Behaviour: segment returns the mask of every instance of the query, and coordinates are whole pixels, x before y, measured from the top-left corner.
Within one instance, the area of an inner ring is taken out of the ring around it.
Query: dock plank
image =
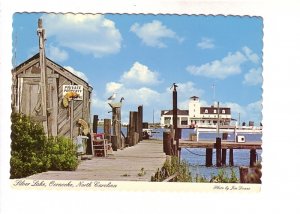
[[[163,146],[162,141],[148,140],[144,140],[132,147],[129,147],[122,150],[114,151],[113,155],[105,158],[99,157],[95,157],[90,160],[81,161],[81,162],[76,171],[50,171],[30,176],[26,179],[41,180],[96,180],[119,181],[150,181],[152,175],[154,175],[158,168],[162,167],[166,159],[166,155],[163,152]],[[141,176],[140,174],[142,168],[144,168],[145,174]]]

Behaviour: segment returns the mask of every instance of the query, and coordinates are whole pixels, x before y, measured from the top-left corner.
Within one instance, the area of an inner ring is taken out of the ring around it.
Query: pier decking
[[[41,180],[97,180],[120,181],[150,181],[152,176],[157,170],[157,169],[162,167],[166,159],[166,155],[163,152],[163,146],[162,141],[150,140],[144,140],[134,146],[126,148],[122,150],[115,151],[111,157],[101,158],[95,157],[91,160],[86,160],[81,162],[76,171],[50,171],[30,176],[26,179]],[[144,168],[144,172],[140,169]]]

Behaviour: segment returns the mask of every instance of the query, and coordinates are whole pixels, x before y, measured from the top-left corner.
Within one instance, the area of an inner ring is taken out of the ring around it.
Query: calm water
[[[209,179],[213,176],[218,174],[220,168],[214,167],[205,167],[205,149],[195,148],[189,148],[187,149],[181,149],[181,159],[187,162],[193,177],[199,176],[203,176]],[[249,150],[238,150],[234,150],[234,167],[230,167],[226,166],[227,167],[222,167],[228,176],[232,175],[231,174],[231,168],[232,168],[238,178],[239,178],[239,166],[249,166],[249,158],[250,154]],[[260,141],[262,136],[259,134],[241,134],[245,136],[247,142],[256,141]],[[216,134],[214,133],[200,133],[200,139],[216,139]],[[189,139],[190,133],[196,133],[191,129],[182,129],[182,139]],[[163,136],[163,129],[154,129],[158,133],[153,133],[153,138],[162,140]],[[261,155],[262,151],[257,149],[257,157],[258,161],[261,161]],[[215,151],[213,151],[213,164],[215,165],[216,161],[215,156],[216,158]],[[233,134],[228,135],[228,140],[234,140]],[[127,129],[122,127],[122,130],[125,135],[127,134]],[[229,155],[229,151],[227,151],[227,165],[228,163]],[[99,132],[103,132],[103,129],[99,127],[98,130]]]

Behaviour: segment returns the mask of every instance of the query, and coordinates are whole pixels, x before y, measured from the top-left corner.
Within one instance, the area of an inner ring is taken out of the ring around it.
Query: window
[[[217,112],[217,110],[215,108],[214,111],[215,115]]]
[[[205,109],[205,113],[208,113],[208,109]]]
[[[225,114],[225,110],[223,108],[222,113],[223,114]]]

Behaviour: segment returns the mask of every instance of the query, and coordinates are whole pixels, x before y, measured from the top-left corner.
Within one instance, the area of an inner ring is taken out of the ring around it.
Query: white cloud
[[[123,84],[116,82],[108,82],[106,85],[106,90],[107,94],[111,94],[110,95],[115,92],[118,92],[123,86]]]
[[[192,96],[200,96],[204,93],[202,89],[197,88],[194,82],[189,81],[184,83],[180,83],[176,84],[178,85],[177,92],[178,90],[178,96],[179,96],[185,99],[189,99]]]
[[[201,41],[196,45],[200,48],[203,49],[213,49],[215,46],[213,42],[213,39],[203,37],[202,39],[201,37]]]
[[[243,51],[247,57],[250,61],[256,64],[259,62],[259,56],[257,54],[253,53],[253,51],[249,48],[245,46],[245,47],[242,48]]]
[[[260,67],[256,69],[252,68],[249,72],[244,75],[244,79],[243,84],[250,85],[257,85],[261,84],[263,80],[262,75],[262,68]]]
[[[262,119],[262,101],[260,100],[255,102],[247,104],[248,105],[243,106],[237,103],[229,102],[223,103],[220,105],[225,106],[226,106],[231,108],[231,112],[232,118],[239,120],[238,119],[238,117],[240,113],[240,121],[241,123],[244,122],[248,123],[250,121],[254,121],[255,123],[255,125],[259,125]]]
[[[150,70],[148,67],[138,62],[135,62],[129,71],[123,73],[123,74],[120,81],[123,83],[134,85],[152,85],[158,83],[159,83],[158,77],[158,73]]]
[[[87,82],[88,82],[88,78],[87,77],[83,72],[75,70],[73,67],[69,66],[64,66],[65,70],[66,69],[75,75],[84,80]]]
[[[229,76],[239,74],[242,72],[241,67],[241,65],[247,62],[258,63],[259,59],[259,58],[256,54],[252,52],[252,50],[247,47],[243,47],[242,52],[238,51],[232,54],[230,51],[227,55],[227,56],[220,60],[215,60],[211,62],[199,66],[191,65],[186,67],[186,70],[193,75],[204,76],[210,78],[224,79],[228,77]]]
[[[120,97],[124,97],[125,98],[125,102],[130,104],[133,105],[139,105],[148,106],[153,103],[159,101],[160,97],[160,93],[159,93],[156,91],[146,87],[144,87],[137,89],[131,88],[127,88],[123,91],[120,91]]]
[[[200,66],[188,66],[186,69],[188,72],[194,75],[204,76],[206,77],[213,78],[224,79],[229,76],[241,73],[241,64],[247,61],[246,57],[240,52],[238,50],[236,53],[232,54],[233,53],[228,53],[228,55],[221,60],[216,60],[209,63],[204,64]]]
[[[67,52],[66,51],[52,45],[50,45],[48,49],[46,49],[48,55],[47,57],[54,61],[62,62],[68,59],[68,57],[69,57]]]
[[[46,35],[49,37],[55,37],[56,41],[60,47],[67,47],[81,53],[86,54],[91,54],[95,57],[101,57],[108,54],[113,54],[118,53],[121,47],[122,36],[119,31],[115,26],[115,23],[112,21],[99,14],[95,15],[89,14],[49,14],[41,16],[44,22],[44,27],[46,30]]]
[[[130,31],[134,33],[141,39],[142,39],[142,42],[148,46],[162,48],[168,47],[167,46],[162,40],[167,38],[170,39],[175,39],[182,43],[183,39],[178,36],[177,36],[175,32],[168,28],[159,21],[154,19],[151,23],[147,23],[142,25],[142,26],[138,23],[133,24],[130,29]]]

